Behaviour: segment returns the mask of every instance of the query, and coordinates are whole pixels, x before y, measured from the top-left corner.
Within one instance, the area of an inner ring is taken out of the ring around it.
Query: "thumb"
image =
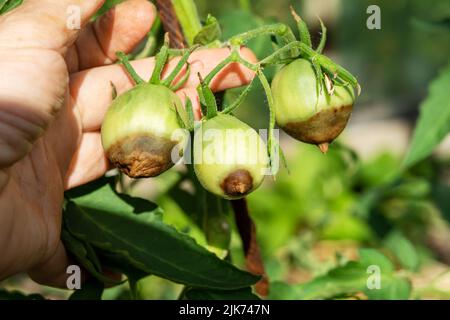
[[[7,43],[9,47],[18,48],[34,48],[55,50],[64,53],[74,42],[80,30],[91,18],[103,4],[106,0],[26,0],[23,4],[0,18],[1,29],[0,30],[0,43]]]

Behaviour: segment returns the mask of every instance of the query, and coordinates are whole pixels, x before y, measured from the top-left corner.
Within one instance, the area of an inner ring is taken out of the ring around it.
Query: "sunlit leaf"
[[[450,86],[450,64],[430,85],[428,96],[422,104],[420,110],[420,115],[418,119],[410,149],[404,161],[404,166],[408,168],[431,154],[434,149],[450,131],[450,100],[448,95]]]
[[[203,248],[187,235],[179,232],[174,228],[165,224],[159,219],[157,213],[161,210],[148,201],[119,194],[115,191],[111,179],[102,179],[86,194],[86,188],[72,191],[67,194],[69,200],[63,213],[68,231],[78,238],[89,243],[104,256],[108,258],[108,266],[116,264],[118,269],[131,268],[139,270],[146,274],[153,274],[176,282],[195,287],[201,287],[226,290],[246,287],[255,283],[260,278],[242,271]]]

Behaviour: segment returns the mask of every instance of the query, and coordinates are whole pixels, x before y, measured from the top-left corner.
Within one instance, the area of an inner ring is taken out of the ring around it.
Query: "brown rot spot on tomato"
[[[202,186],[210,192],[225,199],[233,200],[241,198],[252,192],[260,186],[264,179],[269,163],[267,152],[267,147],[262,139],[255,130],[232,115],[218,114],[218,115],[201,123],[194,136],[194,169],[197,177]]]
[[[177,145],[173,142],[164,138],[154,137],[146,135],[136,135],[138,136],[128,137],[116,143],[109,148],[106,153],[111,162],[120,170],[127,175],[133,178],[141,178],[154,177],[174,166],[170,156],[172,149]]]
[[[178,120],[177,111],[182,109],[181,101],[174,93],[164,86],[148,84],[141,84],[116,98],[108,110],[102,125],[102,143],[108,159],[125,174],[133,178],[155,177],[164,172],[173,166],[172,153],[174,147],[181,148],[179,153],[183,154],[188,133],[183,131]]]
[[[323,145],[321,149],[323,153],[327,151],[325,144],[328,144],[338,137],[345,128],[351,115],[352,109],[352,105],[344,106],[338,108],[328,109],[321,111],[309,119],[304,121],[288,122],[282,127],[285,132],[296,139],[310,144]]]
[[[238,197],[243,196],[249,193],[253,188],[253,179],[249,171],[245,170],[236,170],[228,175],[221,183],[221,187],[225,194],[231,197]]]

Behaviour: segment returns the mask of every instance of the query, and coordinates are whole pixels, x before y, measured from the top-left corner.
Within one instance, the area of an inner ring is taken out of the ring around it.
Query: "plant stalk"
[[[202,24],[201,24],[196,6],[193,0],[172,0],[173,7],[184,34],[185,39],[188,45],[192,47],[194,40],[195,36],[199,33],[202,28]]]

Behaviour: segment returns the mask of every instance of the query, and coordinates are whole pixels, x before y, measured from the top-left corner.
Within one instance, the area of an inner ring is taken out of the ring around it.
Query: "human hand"
[[[20,7],[0,17],[0,69],[2,73],[0,80],[0,280],[19,272],[28,272],[35,281],[49,285],[64,286],[66,278],[66,267],[70,263],[60,238],[61,224],[61,208],[64,190],[86,183],[102,176],[110,166],[101,146],[100,127],[105,113],[111,102],[112,92],[110,82],[114,82],[119,94],[131,88],[132,81],[120,65],[113,65],[116,51],[130,52],[148,33],[156,15],[155,7],[147,0],[129,0],[117,6],[95,22],[88,22],[105,0],[25,0]],[[211,49],[195,51],[191,56],[191,76],[182,89],[177,92],[181,98],[188,96],[198,104],[195,87],[198,83],[197,72],[205,75],[230,53],[228,49]],[[232,64],[220,72],[212,84],[212,90],[217,91],[246,84],[253,78],[253,73],[240,65]],[[67,9],[71,5],[78,5],[81,9],[81,30],[71,30],[66,27]],[[154,58],[149,58],[133,62],[133,66],[144,80],[149,78],[154,65]],[[250,50],[242,49],[242,55],[250,61],[256,60]],[[177,62],[174,58],[164,72],[168,74]]]

